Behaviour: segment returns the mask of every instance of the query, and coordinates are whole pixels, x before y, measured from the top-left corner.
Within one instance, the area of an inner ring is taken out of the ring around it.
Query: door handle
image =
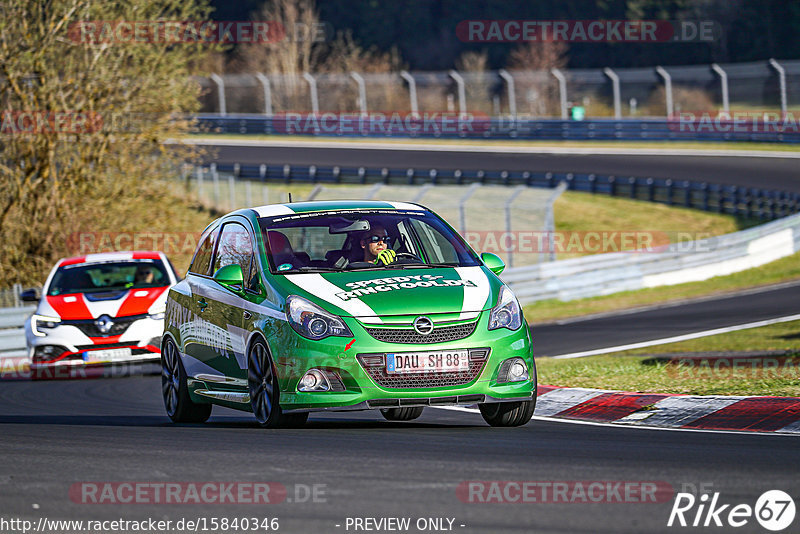
[[[205,300],[205,299],[200,298],[197,302],[199,306],[200,311],[202,312],[203,311],[207,308],[208,304]]]
[[[253,316],[252,315],[249,311],[244,310],[246,311],[243,311],[243,315],[244,319],[249,319]]]

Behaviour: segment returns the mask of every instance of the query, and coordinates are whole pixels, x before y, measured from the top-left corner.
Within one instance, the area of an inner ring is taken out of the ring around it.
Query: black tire
[[[390,421],[408,421],[416,419],[421,416],[424,407],[407,407],[403,408],[395,408],[381,409],[380,411],[384,418]]]
[[[248,352],[248,385],[251,401],[251,407],[258,424],[264,428],[273,428],[286,427],[293,428],[302,427],[308,419],[309,413],[283,414],[280,407],[280,395],[278,379],[269,351],[265,342],[259,339],[252,344]]]
[[[161,352],[162,374],[162,393],[167,414],[174,423],[202,423],[208,420],[212,411],[212,405],[208,403],[196,403],[191,400],[188,389],[187,376],[176,346],[170,338],[166,338],[163,343]]]
[[[481,414],[486,422],[493,427],[514,427],[523,425],[530,421],[533,415],[535,406],[535,400],[527,401],[507,402],[480,404],[479,407]]]
[[[479,404],[479,408],[482,416],[487,423],[494,427],[510,427],[521,426],[529,422],[533,416],[536,404],[537,395],[538,377],[535,359],[531,370],[533,385],[533,392],[532,399],[528,401],[507,402],[495,403]]]

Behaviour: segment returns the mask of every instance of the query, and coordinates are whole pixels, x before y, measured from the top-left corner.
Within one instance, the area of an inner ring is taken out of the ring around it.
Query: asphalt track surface
[[[0,389],[0,497],[2,517],[99,520],[177,519],[204,517],[278,517],[281,533],[354,532],[344,528],[347,517],[454,517],[454,531],[467,533],[554,532],[666,532],[673,496],[660,503],[471,503],[460,500],[455,490],[463,481],[663,481],[679,492],[686,483],[720,493],[721,502],[754,504],[761,492],[779,488],[796,497],[800,492],[796,436],[667,431],[583,425],[537,420],[517,429],[494,429],[485,425],[479,414],[429,408],[415,423],[389,423],[373,412],[313,415],[305,429],[264,430],[257,427],[249,414],[217,408],[206,425],[172,425],[166,418],[161,402],[159,377],[131,377],[118,379],[46,382],[6,382]],[[181,482],[225,481],[276,482],[285,485],[292,500],[299,485],[324,484],[324,502],[288,502],[266,505],[226,505],[77,504],[69,498],[71,484],[90,481]],[[761,531],[753,519],[744,532]]]
[[[536,353],[541,356],[553,356],[617,346],[699,332],[769,319],[794,315],[800,313],[800,282],[770,289],[752,290],[726,296],[699,299],[673,305],[660,306],[639,311],[604,315],[593,318],[567,320],[533,327]]]
[[[800,192],[800,160],[788,158],[771,158],[738,156],[646,155],[575,154],[493,153],[489,149],[464,152],[347,148],[345,142],[340,148],[253,146],[208,146],[210,152],[208,161],[244,164],[342,166],[350,167],[433,168],[472,170],[496,170],[613,175],[701,181],[766,189]]]

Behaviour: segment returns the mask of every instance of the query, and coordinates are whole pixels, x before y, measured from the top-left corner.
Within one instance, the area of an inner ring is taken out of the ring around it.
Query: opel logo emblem
[[[97,328],[99,332],[103,334],[107,334],[113,326],[114,324],[110,317],[106,315],[102,315],[96,320],[95,320],[94,324]]]
[[[424,316],[420,316],[414,320],[413,325],[415,331],[421,335],[427,335],[431,333],[434,327],[433,323],[430,318]]]

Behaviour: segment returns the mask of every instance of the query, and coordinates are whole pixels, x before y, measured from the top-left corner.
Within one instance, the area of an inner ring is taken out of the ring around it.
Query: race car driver
[[[396,260],[396,252],[390,248],[392,241],[391,237],[383,226],[376,225],[363,234],[360,241],[360,245],[364,251],[364,261],[378,265],[388,265],[392,263]]]

